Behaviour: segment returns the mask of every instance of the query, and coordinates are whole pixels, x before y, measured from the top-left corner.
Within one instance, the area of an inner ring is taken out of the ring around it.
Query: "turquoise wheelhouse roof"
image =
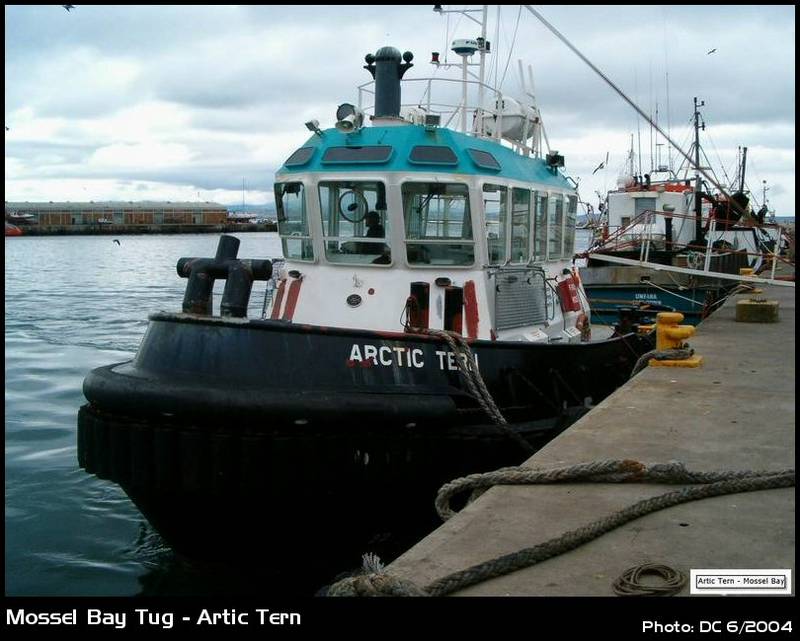
[[[295,152],[278,171],[277,175],[282,178],[295,173],[368,172],[384,173],[391,172],[427,172],[479,175],[533,183],[557,189],[574,191],[574,186],[560,173],[553,173],[543,159],[524,157],[494,141],[481,139],[445,128],[436,128],[429,131],[422,125],[409,125],[386,127],[365,127],[354,133],[344,133],[336,129],[323,130],[323,137],[313,134],[300,149],[313,148],[311,158],[305,159],[309,152],[302,152],[297,159]],[[377,149],[373,159],[367,163],[340,158],[348,153],[339,154],[339,161],[326,162],[322,159],[331,148],[353,148],[366,147],[391,147],[391,153],[380,153],[387,150]],[[418,146],[426,147],[447,146],[455,153],[455,159],[439,162],[419,162],[410,159],[412,149]],[[491,153],[500,166],[499,170],[481,166],[474,160],[469,150]],[[290,162],[294,157],[295,163]]]

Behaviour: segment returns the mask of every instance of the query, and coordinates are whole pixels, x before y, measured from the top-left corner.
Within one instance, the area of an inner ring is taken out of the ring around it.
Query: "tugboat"
[[[376,536],[421,521],[434,526],[433,500],[439,485],[457,476],[518,463],[627,380],[639,356],[653,348],[653,336],[635,333],[590,342],[588,308],[578,272],[571,270],[577,203],[576,187],[562,174],[563,158],[555,152],[540,157],[540,119],[534,106],[523,109],[484,83],[463,82],[464,98],[470,86],[494,99],[471,110],[464,99],[450,114],[461,116],[462,132],[441,126],[442,113],[418,108],[401,116],[401,79],[412,66],[413,54],[385,46],[364,59],[374,79],[374,108],[343,104],[337,110],[335,127],[321,130],[317,121],[306,123],[311,135],[278,170],[274,187],[283,260],[238,260],[238,239],[222,235],[215,258],[180,258],[176,269],[188,282],[181,313],[155,312],[134,360],[99,368],[87,375],[83,389],[88,402],[79,412],[78,456],[84,470],[118,483],[167,542],[183,555],[206,559],[261,558],[270,563],[297,563],[296,552],[319,560],[346,550],[359,556]],[[267,281],[263,318],[246,318],[253,281]],[[479,52],[481,69],[490,44],[483,38],[453,43],[463,61]],[[212,296],[214,279],[227,279],[216,316]]]

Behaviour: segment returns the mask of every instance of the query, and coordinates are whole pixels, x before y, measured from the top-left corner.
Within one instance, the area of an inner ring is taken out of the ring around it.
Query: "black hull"
[[[264,562],[274,563],[267,550],[297,551],[313,549],[320,558],[329,552],[361,554],[376,537],[405,527],[431,529],[436,523],[432,505],[437,487],[455,477],[519,463],[529,456],[516,440],[491,423],[449,363],[443,342],[424,336],[299,326],[275,321],[226,320],[186,315],[154,314],[135,361],[93,370],[83,384],[88,403],[79,414],[79,463],[86,471],[119,484],[168,543],[187,556],[211,559],[252,558],[252,550],[264,549]],[[473,346],[484,381],[514,431],[538,449],[583,413],[588,399],[596,404],[626,380],[638,356],[652,347],[652,338],[630,335],[601,343],[546,345],[476,341]],[[375,359],[352,358],[372,353]]]

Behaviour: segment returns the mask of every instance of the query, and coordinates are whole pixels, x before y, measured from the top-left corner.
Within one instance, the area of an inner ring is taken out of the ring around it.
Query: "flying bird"
[[[121,245],[120,241],[118,239],[114,239],[113,242],[119,245]]]
[[[707,55],[709,55],[717,51],[717,49],[715,48],[707,52]]]
[[[606,159],[598,165],[592,173],[593,176],[598,170],[605,168],[609,158],[609,152],[607,152],[606,157]]]
[[[62,6],[68,13],[71,9],[75,8],[75,6],[70,4],[62,5]]]

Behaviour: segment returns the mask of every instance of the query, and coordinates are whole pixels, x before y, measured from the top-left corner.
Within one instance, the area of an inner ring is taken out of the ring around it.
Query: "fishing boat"
[[[639,310],[641,322],[654,322],[655,313],[668,310],[681,312],[687,322],[695,325],[715,310],[729,293],[742,282],[741,269],[750,269],[757,274],[779,251],[781,228],[767,223],[750,209],[750,197],[745,188],[747,148],[743,147],[736,184],[727,189],[715,188],[696,171],[694,181],[688,177],[689,164],[682,178],[666,166],[660,166],[649,174],[635,175],[632,148],[626,173],[618,181],[617,189],[608,193],[603,209],[603,220],[596,227],[597,236],[594,244],[584,256],[587,261],[581,275],[596,323],[614,323],[621,308]],[[704,127],[699,109],[703,104],[694,98],[694,143],[688,154],[694,157],[694,167],[700,167],[702,151],[699,134]]]
[[[11,211],[6,213],[5,218],[5,222],[15,226],[24,225],[31,225],[37,223],[37,217],[32,214],[29,214]]]
[[[639,356],[653,348],[654,337],[633,332],[598,341],[589,340],[589,311],[579,273],[572,268],[577,197],[575,185],[564,176],[562,155],[541,152],[541,119],[535,105],[512,100],[483,82],[483,62],[489,50],[484,13],[482,36],[453,42],[453,51],[462,58],[463,101],[448,105],[430,97],[436,78],[403,79],[414,57],[388,46],[364,57],[373,80],[359,88],[359,97],[375,104],[340,104],[333,127],[321,129],[317,120],[305,124],[312,133],[278,169],[274,187],[283,259],[239,260],[237,238],[222,235],[215,258],[181,257],[176,270],[188,282],[181,312],[154,313],[134,360],[94,369],[83,382],[87,403],[79,413],[78,456],[84,470],[118,483],[167,542],[184,555],[202,558],[252,557],[256,549],[271,563],[293,562],[313,548],[315,560],[347,550],[360,554],[375,537],[413,523],[434,524],[433,499],[440,484],[460,475],[518,463],[627,380]],[[247,317],[253,282],[266,283],[261,317]],[[409,108],[401,103],[401,86],[416,82],[426,93]],[[466,81],[468,58],[479,57],[480,80]],[[214,279],[227,281],[218,307],[212,297]],[[460,131],[442,126],[445,117],[461,121]]]

